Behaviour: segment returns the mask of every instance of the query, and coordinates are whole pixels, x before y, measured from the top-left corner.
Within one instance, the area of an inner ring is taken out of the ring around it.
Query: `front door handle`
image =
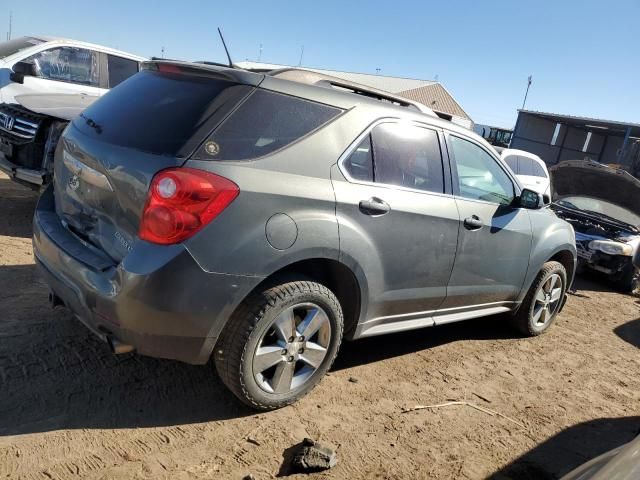
[[[464,221],[464,225],[466,229],[471,230],[477,230],[483,227],[483,223],[477,215],[472,215],[472,216],[465,219]]]
[[[361,212],[367,215],[376,216],[384,215],[390,211],[390,208],[388,204],[382,200],[376,197],[373,197],[367,200],[363,200],[359,202],[359,208]]]

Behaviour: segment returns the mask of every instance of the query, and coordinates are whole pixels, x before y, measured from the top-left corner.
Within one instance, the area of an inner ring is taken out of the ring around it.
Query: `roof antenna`
[[[220,28],[218,26],[218,32],[225,50],[228,60],[230,69],[231,68],[234,68],[234,66],[228,50],[227,46]]]

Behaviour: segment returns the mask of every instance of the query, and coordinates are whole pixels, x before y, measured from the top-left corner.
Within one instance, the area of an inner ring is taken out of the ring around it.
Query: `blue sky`
[[[167,56],[172,58],[221,60],[225,59],[215,28],[221,25],[235,61],[259,58],[259,45],[263,44],[262,61],[297,65],[304,44],[303,65],[349,71],[381,74],[427,79],[438,78],[476,122],[512,127],[524,95],[528,75],[534,75],[527,103],[530,109],[640,123],[640,26],[640,0],[590,1],[430,1],[359,2],[324,0],[320,2],[250,1],[157,1],[151,2],[112,0],[105,2],[77,1],[1,0],[0,5],[0,35],[5,39],[10,10],[13,14],[13,37],[28,34],[59,35],[98,43],[147,56],[159,56],[163,45]]]

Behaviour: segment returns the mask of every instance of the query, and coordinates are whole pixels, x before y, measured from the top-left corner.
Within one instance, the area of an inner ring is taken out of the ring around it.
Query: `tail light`
[[[221,213],[239,194],[238,186],[226,178],[204,171],[188,168],[173,168],[158,172],[153,178],[143,212],[139,232],[139,238],[156,244],[172,244],[180,242],[192,236]]]

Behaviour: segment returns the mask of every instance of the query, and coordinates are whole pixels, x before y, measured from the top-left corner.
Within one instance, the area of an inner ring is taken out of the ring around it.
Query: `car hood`
[[[549,169],[553,197],[553,201],[569,196],[577,195],[597,198],[623,207],[640,216],[640,202],[636,199],[640,198],[640,180],[623,170],[610,167],[596,162],[583,160],[569,160],[560,163]]]
[[[16,95],[15,100],[24,107],[36,113],[39,113],[65,120],[71,120],[100,97],[98,95],[53,93],[47,94],[26,94]]]

